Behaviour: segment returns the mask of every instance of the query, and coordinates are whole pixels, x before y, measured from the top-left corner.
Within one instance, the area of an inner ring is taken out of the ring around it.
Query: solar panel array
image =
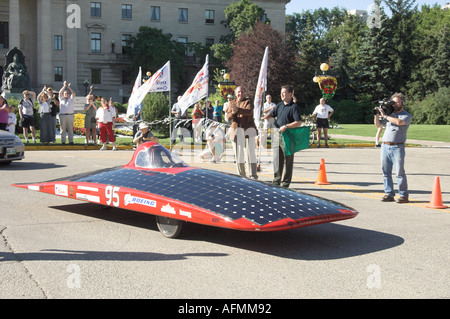
[[[118,168],[99,172],[93,175],[87,175],[72,181],[106,184],[134,189],[162,196],[194,205],[234,220],[245,218],[260,226],[286,218],[297,219],[339,213],[338,209],[349,209],[337,203],[301,193],[285,188],[273,186],[269,184],[244,178],[234,175],[202,169],[192,169],[175,174],[123,168]]]

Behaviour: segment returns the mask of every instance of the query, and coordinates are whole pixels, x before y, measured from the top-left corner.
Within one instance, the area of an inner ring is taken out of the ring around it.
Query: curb
[[[63,151],[80,150],[90,150],[94,151],[96,150],[100,150],[101,146],[94,146],[74,145],[60,145],[56,144],[54,145],[25,145],[25,151],[58,151],[65,150]],[[329,144],[329,148],[365,148],[369,147],[371,148],[375,148],[375,143],[347,143],[345,144]],[[117,150],[133,150],[133,145],[117,145]],[[199,147],[192,145],[183,145],[177,144],[171,148],[182,148],[180,147],[194,149]],[[425,147],[424,145],[410,144],[406,144],[406,147]],[[317,149],[317,144],[313,144],[309,149]],[[107,150],[112,150],[112,145],[107,145]],[[169,150],[170,146],[168,145],[162,145]],[[320,149],[325,149],[325,147],[321,145]],[[201,146],[204,148],[204,145]]]

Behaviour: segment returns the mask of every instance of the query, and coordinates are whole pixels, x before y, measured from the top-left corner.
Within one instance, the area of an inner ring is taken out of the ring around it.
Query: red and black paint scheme
[[[161,145],[153,142],[147,142],[138,147],[127,165],[77,175],[52,181],[26,184],[14,184],[14,186],[61,196],[134,211],[156,215],[159,229],[167,237],[175,237],[179,234],[183,221],[245,231],[279,231],[354,218],[359,212],[341,204],[311,195],[230,174],[189,166]]]

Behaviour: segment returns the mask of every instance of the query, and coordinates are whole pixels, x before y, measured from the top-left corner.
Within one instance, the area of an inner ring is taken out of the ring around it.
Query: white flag
[[[171,79],[170,60],[166,65],[161,68],[161,74],[157,80],[156,80],[155,84],[150,90],[150,92],[159,92],[170,91],[171,89]]]
[[[254,105],[254,117],[255,125],[259,128],[260,123],[260,119],[261,107],[263,103],[263,94],[267,89],[267,75],[268,53],[268,47],[266,47],[260,70],[257,86],[255,94]]]
[[[133,87],[131,95],[128,102],[127,117],[134,116],[135,112],[135,109],[139,104],[136,103],[136,96],[138,88],[141,86],[142,78],[142,74],[141,67],[139,67],[139,71]]]
[[[168,61],[163,67],[156,72],[145,82],[137,89],[135,102],[137,106],[138,105],[143,101],[147,93],[153,88],[154,88],[157,82],[160,78],[163,73],[168,69],[170,69],[170,61]]]
[[[185,112],[187,108],[208,95],[208,91],[209,77],[208,67],[209,55],[207,54],[205,63],[202,69],[198,72],[189,88],[184,94],[180,100],[176,104],[181,108],[181,114]]]

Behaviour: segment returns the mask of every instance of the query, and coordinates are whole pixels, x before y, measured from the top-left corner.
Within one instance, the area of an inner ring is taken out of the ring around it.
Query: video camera
[[[384,111],[385,115],[389,115],[393,113],[394,111],[394,107],[395,103],[393,100],[387,99],[383,99],[385,100],[379,101],[380,106],[379,107]],[[380,110],[379,112],[378,107],[375,107],[373,110],[373,114],[376,115],[381,115]]]

